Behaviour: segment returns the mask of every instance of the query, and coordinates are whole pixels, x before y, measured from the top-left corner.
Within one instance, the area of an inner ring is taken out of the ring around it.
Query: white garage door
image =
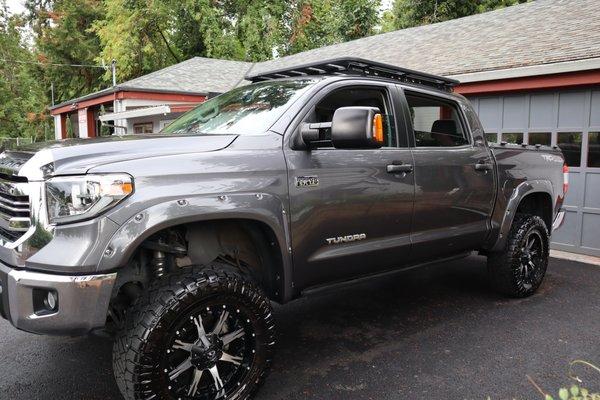
[[[554,234],[552,240],[552,248],[586,254],[600,256],[600,87],[569,91],[543,92],[514,95],[469,97],[476,109],[483,124],[489,141],[519,143],[559,145],[563,151],[570,169],[570,189],[565,201],[566,217],[563,227]]]

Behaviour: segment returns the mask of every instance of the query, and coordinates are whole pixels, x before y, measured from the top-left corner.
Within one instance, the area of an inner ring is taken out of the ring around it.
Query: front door
[[[459,104],[450,97],[438,96],[404,90],[410,129],[412,127],[411,143],[413,147],[415,190],[415,201],[412,238],[413,247],[411,257],[413,262],[428,261],[436,257],[445,257],[467,250],[477,249],[485,240],[488,232],[491,213],[493,209],[495,189],[495,173],[490,152],[485,143],[480,129],[474,129],[472,138],[470,127]]]
[[[297,289],[381,271],[405,263],[409,256],[410,248],[411,219],[413,210],[414,182],[412,173],[398,172],[398,165],[412,165],[412,154],[408,147],[402,117],[398,123],[396,111],[402,106],[394,86],[371,84],[345,86],[339,83],[332,88],[325,88],[304,111],[303,122],[330,122],[336,108],[347,106],[377,106],[386,117],[386,145],[380,149],[337,149],[327,146],[309,150],[286,149],[286,153],[289,175],[292,253],[294,264],[294,281]],[[325,131],[321,133],[325,139],[329,133]],[[300,134],[293,130],[292,135]]]

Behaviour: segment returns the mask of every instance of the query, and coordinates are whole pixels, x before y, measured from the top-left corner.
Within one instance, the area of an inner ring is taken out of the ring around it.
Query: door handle
[[[413,166],[409,164],[389,164],[391,165],[387,165],[387,172],[390,173],[409,173],[413,171]]]
[[[478,171],[491,171],[493,168],[493,164],[489,163],[481,162],[479,162],[475,164],[475,170]]]

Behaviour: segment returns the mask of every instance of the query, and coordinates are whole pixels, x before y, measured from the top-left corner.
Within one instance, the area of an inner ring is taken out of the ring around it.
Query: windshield
[[[299,80],[264,82],[238,88],[218,96],[203,103],[194,109],[183,115],[160,132],[162,134],[254,134],[263,133],[268,130],[290,105],[305,91],[317,81],[313,79],[297,79]]]

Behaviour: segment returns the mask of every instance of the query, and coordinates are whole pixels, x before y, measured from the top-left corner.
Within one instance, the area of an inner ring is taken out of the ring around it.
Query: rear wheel
[[[156,283],[134,306],[114,346],[113,359],[115,376],[120,389],[126,399],[195,399],[202,400],[225,399],[247,399],[254,393],[262,381],[270,365],[274,338],[274,325],[269,300],[257,287],[218,263],[214,263],[210,268],[190,268]]]
[[[514,297],[526,297],[532,295],[538,289],[542,282],[546,272],[549,254],[549,238],[548,231],[544,222],[540,217],[526,214],[517,214],[513,222],[504,251],[490,254],[488,258],[488,269],[491,282],[495,289],[504,294]]]

